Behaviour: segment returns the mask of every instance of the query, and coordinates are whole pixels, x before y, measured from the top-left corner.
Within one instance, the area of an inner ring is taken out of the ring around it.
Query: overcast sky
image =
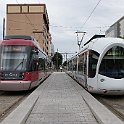
[[[87,32],[84,37],[82,44],[92,37],[95,34],[104,34],[107,29],[114,23],[123,16],[124,16],[124,0],[101,0],[95,10],[94,9],[97,4],[99,0],[0,0],[0,38],[2,38],[2,21],[4,16],[5,18],[6,8],[6,4],[15,3],[15,4],[20,3],[18,4],[27,3],[25,4],[34,3],[42,3],[46,4],[50,23],[50,32],[52,35],[52,41],[54,45],[55,51],[56,51],[58,47],[59,52],[72,52],[70,53],[76,52],[78,48],[77,43],[76,35],[75,32],[78,31],[83,31]],[[79,36],[79,40],[81,38],[80,34]],[[88,20],[89,15],[90,17],[89,19]],[[92,13],[91,17],[90,15]]]

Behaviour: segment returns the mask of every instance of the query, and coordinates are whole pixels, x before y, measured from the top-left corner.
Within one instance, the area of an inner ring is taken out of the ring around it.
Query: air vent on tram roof
[[[105,37],[105,35],[94,35],[93,37],[84,44],[84,47],[86,45],[94,39],[99,38]]]
[[[33,40],[35,39],[31,36],[23,35],[6,35],[4,38],[4,40],[17,39],[32,40]]]

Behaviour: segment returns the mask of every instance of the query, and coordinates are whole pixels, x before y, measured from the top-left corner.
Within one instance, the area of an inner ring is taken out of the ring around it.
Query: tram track
[[[97,95],[93,94],[93,95],[98,101],[104,105],[113,113],[119,118],[123,121],[124,121],[124,95],[122,96],[109,96]]]
[[[31,95],[29,94],[33,91],[22,91],[24,92],[20,91],[22,92],[0,92],[0,122],[10,113],[18,106],[19,106],[22,101],[29,95]]]

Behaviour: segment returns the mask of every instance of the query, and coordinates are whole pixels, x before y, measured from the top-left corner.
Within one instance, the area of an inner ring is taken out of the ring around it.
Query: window
[[[45,59],[41,58],[39,58],[39,70],[45,70]]]
[[[44,12],[44,6],[29,6],[29,12],[37,13],[38,12]]]
[[[20,7],[21,6],[8,6],[8,13],[20,13],[20,9],[21,11]]]
[[[100,65],[99,74],[103,75],[108,77],[117,79],[124,78],[124,48],[123,48],[119,46],[115,46],[113,47],[107,51],[102,60]]]
[[[73,61],[72,66],[74,67],[72,67],[74,72],[75,71],[77,70],[77,57],[76,57],[71,61]]]
[[[84,54],[83,67],[83,74],[86,75],[87,75],[87,52],[84,53]]]
[[[68,61],[68,69],[69,71],[73,71],[73,60],[69,60],[71,61]]]
[[[89,52],[89,64],[88,73],[88,77],[93,78],[95,77],[96,73],[97,64],[99,56],[99,53],[96,52],[92,50],[90,51]]]
[[[22,13],[27,13],[28,11],[28,6],[22,6]]]
[[[32,71],[37,71],[38,69],[39,64],[38,59],[39,59],[38,56],[38,51],[37,53],[38,49],[34,49],[35,52],[32,54],[32,63],[31,68],[32,66]]]
[[[1,50],[1,56],[0,56],[2,59],[0,62],[0,70],[5,71],[13,71],[17,70],[19,71],[26,70],[27,66],[28,57],[28,53],[29,47],[25,46],[3,46]]]
[[[84,54],[80,54],[82,55],[79,55],[79,59],[77,60],[79,60],[78,65],[78,73],[83,74],[83,70],[84,58]]]
[[[87,52],[80,54],[78,60],[78,73],[81,74],[87,75]],[[76,66],[77,66],[77,65],[76,64]]]

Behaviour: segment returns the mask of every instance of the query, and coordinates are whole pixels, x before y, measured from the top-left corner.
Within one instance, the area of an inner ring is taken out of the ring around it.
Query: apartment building
[[[7,4],[6,13],[7,11],[6,28],[6,35],[29,35],[34,36],[34,38],[40,43],[42,50],[48,54],[46,55],[52,55],[50,54],[51,50],[52,38],[50,33],[49,30],[49,20],[47,11],[46,6],[45,4]]]
[[[110,27],[105,33],[106,37],[123,37],[124,39],[124,16],[121,18],[116,22],[112,25]]]

